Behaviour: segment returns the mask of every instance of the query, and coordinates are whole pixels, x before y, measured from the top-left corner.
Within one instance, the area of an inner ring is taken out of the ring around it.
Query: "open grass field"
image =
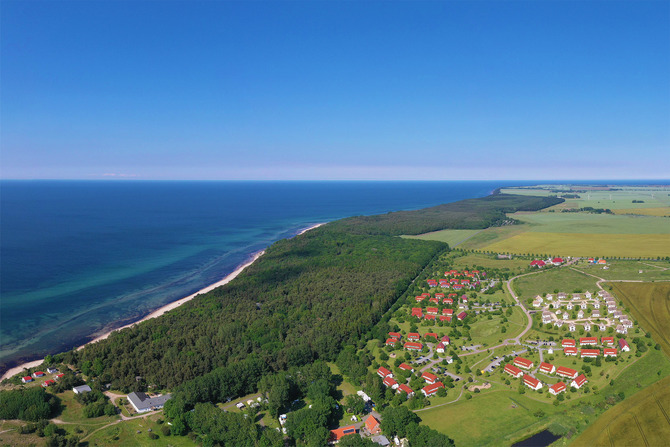
[[[593,292],[597,290],[597,279],[573,270],[569,268],[554,268],[539,273],[527,275],[514,280],[513,285],[519,296],[524,299],[532,298],[543,293],[554,293],[555,291],[571,293],[578,289],[584,292],[588,290]]]
[[[596,446],[600,447],[644,445],[649,446],[660,446],[667,445],[670,438],[670,376],[641,391],[623,402],[607,411],[570,444],[574,446]]]
[[[103,429],[94,433],[86,440],[89,446],[110,446],[165,447],[170,446],[177,447],[198,445],[186,436],[164,436],[161,431],[161,425],[157,421],[162,415],[154,415],[146,418],[136,419],[121,422]],[[156,439],[149,438],[149,429],[159,437]]]
[[[653,338],[660,344],[663,351],[670,357],[670,282],[654,283],[610,283],[613,293],[622,300],[642,327],[651,333]]]
[[[518,270],[522,271],[527,269],[528,265],[528,261],[519,259],[498,259],[492,255],[470,253],[460,256],[455,256],[452,260],[454,268],[458,270],[464,269],[470,267],[478,266],[484,269],[508,269],[512,271]]]
[[[414,236],[415,235],[405,235],[400,237],[412,239],[435,240],[445,242],[452,248],[457,246],[465,240],[483,230],[468,230],[448,229]]]
[[[670,223],[667,218],[651,216],[637,216],[581,213],[566,213],[521,212],[508,215],[529,225],[528,231],[546,233],[559,233],[616,234],[670,234]]]
[[[613,210],[614,213],[618,215],[620,214],[627,215],[625,214],[636,215],[657,216],[666,217],[670,217],[670,207],[651,207],[649,208],[625,208]]]
[[[596,265],[590,265],[587,263],[580,263],[574,267],[580,271],[606,279],[615,280],[639,280],[643,281],[662,280],[670,280],[670,261],[651,262],[643,261],[631,261],[615,260],[609,262],[606,271],[602,266]]]
[[[502,241],[517,235],[524,233],[529,230],[529,225],[508,225],[510,226],[496,227],[492,227],[481,231],[459,245],[458,248],[480,250],[498,241]]]

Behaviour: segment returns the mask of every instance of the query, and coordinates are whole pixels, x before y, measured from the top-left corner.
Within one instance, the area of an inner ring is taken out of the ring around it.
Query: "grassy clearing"
[[[455,247],[465,240],[481,231],[482,230],[453,230],[449,229],[413,236],[415,235],[405,235],[400,237],[412,239],[433,240],[445,242],[451,247]]]
[[[619,298],[623,300],[625,305],[631,309],[631,313],[641,326],[651,333],[654,339],[660,344],[663,351],[670,356],[670,283],[665,282],[663,283],[610,283],[613,293]]]
[[[44,445],[45,440],[34,433],[32,434],[19,434],[19,427],[26,424],[19,421],[8,421],[4,420],[0,422],[0,445],[5,446],[13,446],[17,447],[30,446]]]
[[[517,279],[513,282],[513,286],[521,298],[525,299],[532,298],[539,294],[548,293],[555,293],[555,291],[570,293],[576,290],[587,291],[594,291],[598,290],[596,283],[597,279],[586,275],[568,268],[554,268],[546,271],[521,277]]]
[[[165,436],[161,431],[161,425],[157,421],[162,415],[154,415],[146,418],[136,419],[121,422],[103,429],[94,433],[90,438],[86,439],[89,446],[136,446],[141,447],[150,446],[154,447],[172,446],[177,447],[198,445],[187,437],[177,436]],[[156,439],[149,439],[149,429],[159,437]]]
[[[468,249],[482,249],[496,242],[505,240],[514,236],[528,231],[529,227],[528,225],[509,225],[511,226],[495,227],[489,228],[478,233],[458,246],[459,248]]]
[[[474,254],[474,253],[454,257],[452,261],[455,269],[466,269],[478,266],[484,269],[497,269],[515,271],[525,271],[528,266],[528,260],[510,259],[497,259],[496,255]]]
[[[629,257],[638,258],[658,258],[665,257],[670,251],[670,237],[666,234],[614,234],[552,233],[526,232],[492,244],[485,247],[487,251],[504,253],[506,252],[519,254],[536,253],[548,253],[565,256]]]
[[[608,269],[604,270],[601,266],[580,262],[575,268],[583,272],[597,276],[605,279],[616,280],[638,280],[642,281],[665,280],[670,280],[670,262],[666,261],[650,263],[646,261],[626,261],[616,260],[608,262]]]
[[[628,208],[613,210],[614,214],[633,215],[644,215],[649,216],[670,217],[670,207],[658,207],[656,208]]]

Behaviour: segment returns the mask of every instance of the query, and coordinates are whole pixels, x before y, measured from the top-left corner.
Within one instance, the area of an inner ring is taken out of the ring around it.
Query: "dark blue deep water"
[[[0,181],[0,370],[53,353],[72,348],[107,330],[131,322],[172,301],[179,299],[221,279],[256,252],[313,224],[358,214],[373,214],[404,209],[415,209],[463,199],[484,196],[499,186],[529,184],[533,182],[210,182]]]

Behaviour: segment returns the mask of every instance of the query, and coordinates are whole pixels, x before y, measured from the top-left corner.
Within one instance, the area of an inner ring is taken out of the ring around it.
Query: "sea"
[[[107,331],[138,320],[160,307],[191,294],[222,279],[257,252],[312,225],[354,215],[366,215],[421,208],[471,198],[486,196],[498,187],[532,185],[538,182],[508,181],[323,182],[307,181],[50,181],[1,180],[0,185],[0,373],[16,365],[76,347]]]

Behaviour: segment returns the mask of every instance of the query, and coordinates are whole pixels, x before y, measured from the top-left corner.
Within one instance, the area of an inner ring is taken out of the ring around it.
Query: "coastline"
[[[252,264],[266,252],[263,250],[253,254],[249,260],[239,266],[231,273],[222,279],[188,296],[172,302],[157,309],[146,316],[139,320],[121,327],[112,329],[103,334],[76,348],[76,350],[80,350],[89,344],[95,343],[109,337],[113,332],[128,328],[143,322],[160,316],[171,310],[175,309],[199,295],[206,293],[228,283],[234,279],[244,270]],[[40,359],[21,364],[7,370],[0,379],[0,381],[10,378],[24,370],[38,366],[43,363],[44,359]],[[291,237],[295,237],[326,224],[324,223],[318,223],[302,230]]]

